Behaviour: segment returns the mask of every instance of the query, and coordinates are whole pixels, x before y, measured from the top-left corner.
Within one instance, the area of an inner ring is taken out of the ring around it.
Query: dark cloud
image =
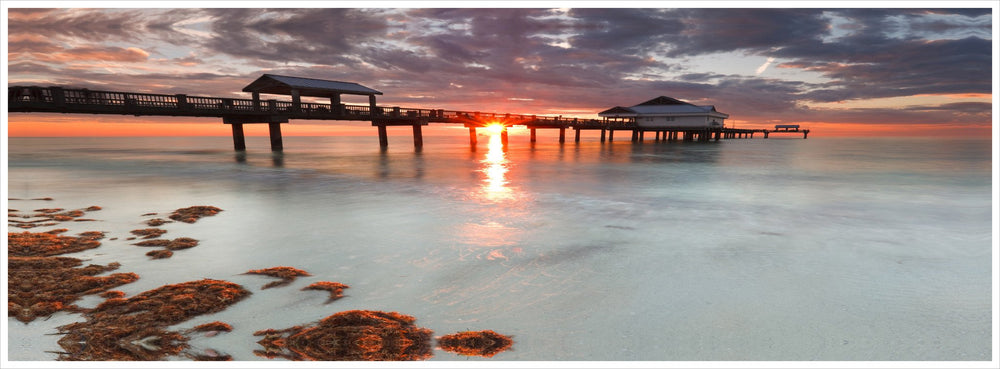
[[[869,44],[859,41],[851,43],[857,47],[846,55],[825,55],[827,62],[803,61],[786,65],[819,72],[833,81],[828,86],[803,95],[807,99],[826,102],[879,97],[907,96],[921,94],[972,93],[990,93],[991,81],[987,78],[990,74],[992,59],[990,41],[972,37],[960,40],[917,41],[889,42],[874,40]]]
[[[570,38],[570,44],[575,48],[595,50],[604,50],[621,55],[642,55],[659,50],[683,31],[686,27],[682,18],[676,14],[676,11],[659,9],[572,9],[568,15],[576,20],[574,30],[577,34]]]
[[[298,61],[329,65],[354,64],[359,61],[348,56],[366,47],[365,42],[384,37],[388,28],[385,20],[378,10],[340,9],[280,9],[276,10],[254,9],[213,9],[206,12],[215,18],[211,28],[215,35],[204,45],[215,51],[241,57],[280,61]]]
[[[686,27],[681,32],[672,36],[668,43],[671,47],[667,55],[673,56],[696,55],[708,53],[742,50],[766,51],[778,47],[808,43],[817,40],[829,33],[828,22],[824,20],[822,11],[815,9],[685,9],[676,11]]]

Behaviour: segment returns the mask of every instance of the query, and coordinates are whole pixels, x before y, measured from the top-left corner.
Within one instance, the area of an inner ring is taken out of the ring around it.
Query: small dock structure
[[[797,133],[801,132],[803,135],[803,139],[807,139],[810,131],[809,129],[800,129],[800,125],[796,124],[787,124],[785,125],[775,125],[774,130],[768,131],[764,130],[764,138],[768,138],[769,135],[773,133]]]
[[[79,114],[110,114],[144,116],[174,116],[222,118],[222,122],[231,126],[234,150],[246,151],[243,124],[268,124],[272,151],[281,152],[283,148],[281,125],[295,119],[342,121],[368,121],[377,128],[380,148],[388,147],[387,126],[407,126],[412,128],[414,146],[418,149],[423,147],[422,127],[432,123],[462,124],[469,129],[471,145],[477,144],[477,129],[492,125],[502,125],[501,140],[507,144],[507,127],[523,126],[530,130],[530,142],[535,142],[537,129],[559,129],[559,143],[565,142],[567,129],[575,129],[575,142],[580,141],[582,131],[599,130],[601,142],[613,141],[615,131],[630,131],[632,142],[643,142],[647,132],[653,132],[656,141],[703,141],[738,138],[752,138],[754,133],[763,133],[765,138],[776,132],[803,132],[805,136],[810,131],[788,128],[782,125],[776,126],[774,131],[725,127],[721,122],[729,115],[717,112],[713,106],[700,107],[662,96],[641,104],[645,110],[657,111],[665,109],[656,105],[686,105],[679,109],[706,116],[708,124],[689,124],[691,120],[664,119],[665,124],[645,124],[635,109],[616,107],[600,113],[601,119],[434,109],[377,105],[377,96],[384,93],[357,83],[265,74],[241,90],[251,94],[251,98],[208,97],[183,94],[159,94],[95,90],[57,86],[8,86],[8,111]],[[347,104],[342,101],[342,95],[368,96],[368,104]],[[303,102],[302,97],[328,99],[329,103]],[[288,96],[290,100],[263,99],[262,95]]]

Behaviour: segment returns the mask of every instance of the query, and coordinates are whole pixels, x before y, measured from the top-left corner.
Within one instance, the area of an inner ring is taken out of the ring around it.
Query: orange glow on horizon
[[[150,136],[231,136],[231,126],[222,123],[220,119],[176,117],[133,117],[129,116],[26,113],[9,113],[6,129],[8,137],[125,137]],[[810,137],[901,136],[959,137],[992,137],[991,125],[935,124],[881,124],[859,123],[830,123],[818,122],[798,122],[803,128],[811,130]],[[281,126],[283,136],[376,136],[375,130],[369,122],[329,122],[296,120]],[[433,124],[424,130],[426,135],[463,137],[467,132],[463,126],[448,124]],[[247,137],[268,136],[267,124],[245,124],[244,130]],[[727,122],[728,127],[755,129],[773,129],[774,124],[753,123],[741,121],[735,124]],[[498,123],[485,126],[488,134],[499,134],[505,127]],[[392,127],[388,130],[389,136],[413,134],[407,129]],[[548,130],[540,130],[540,134]]]

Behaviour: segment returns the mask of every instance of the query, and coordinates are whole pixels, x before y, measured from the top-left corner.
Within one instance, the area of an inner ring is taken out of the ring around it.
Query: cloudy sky
[[[711,104],[732,117],[726,124],[762,129],[780,123],[803,123],[835,133],[863,129],[882,133],[899,126],[933,134],[957,128],[989,136],[992,120],[992,9],[926,9],[790,8],[746,9],[706,8],[654,9],[439,8],[231,9],[158,8],[154,9],[9,9],[7,15],[8,85],[26,84],[75,86],[96,89],[211,96],[246,96],[239,90],[264,73],[358,82],[383,92],[379,105],[592,117],[599,111],[618,105],[629,106],[663,94],[697,104]],[[37,114],[11,114],[10,135],[23,134],[23,121],[45,119]]]

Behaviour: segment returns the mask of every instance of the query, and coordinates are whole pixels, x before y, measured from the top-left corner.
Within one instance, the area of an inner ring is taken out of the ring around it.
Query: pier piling
[[[413,136],[414,144],[415,148],[422,148],[423,144],[422,133],[422,129],[421,124],[418,123],[413,125]]]
[[[246,145],[243,127],[244,124],[238,123],[231,124],[234,147],[235,151],[246,151]]]
[[[268,123],[269,127],[269,132],[271,148],[272,152],[278,152],[283,151],[283,145],[280,127],[280,123]]]
[[[378,132],[380,147],[384,149],[388,147],[387,133],[386,126],[387,125],[378,125]]]

